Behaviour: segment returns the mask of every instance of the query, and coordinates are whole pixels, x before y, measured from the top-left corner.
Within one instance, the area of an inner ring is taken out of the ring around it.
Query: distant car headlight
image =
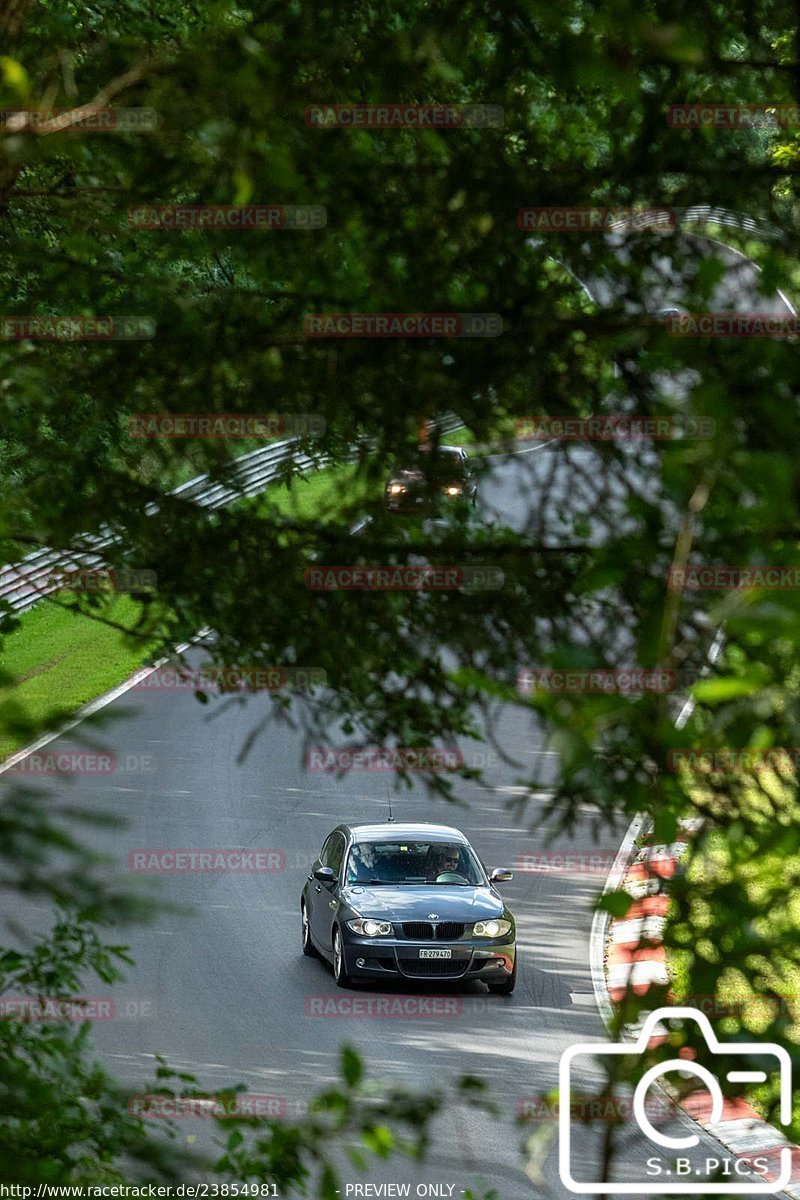
[[[406,489],[404,485],[398,483],[394,483],[389,485],[387,490],[390,495],[397,495],[405,493]]]
[[[459,485],[449,485],[444,488],[445,494],[450,495],[461,495],[464,489]]]
[[[359,935],[370,937],[390,936],[393,932],[393,927],[390,922],[371,920],[373,919],[358,919],[347,922],[348,927]]]
[[[494,938],[507,935],[511,931],[512,925],[510,921],[503,919],[494,919],[486,921],[480,921],[476,923],[473,928],[473,935],[479,937]]]

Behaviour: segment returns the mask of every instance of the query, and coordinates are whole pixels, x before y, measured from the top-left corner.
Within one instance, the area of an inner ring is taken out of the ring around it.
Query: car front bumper
[[[417,494],[408,493],[392,496],[387,495],[385,498],[385,504],[388,511],[401,512],[406,512],[415,511],[431,504],[431,499],[422,494]]]
[[[390,938],[364,938],[347,931],[342,942],[347,972],[353,978],[409,979],[415,981],[450,981],[460,979],[480,979],[488,983],[501,981],[512,974],[517,948],[514,941],[479,939],[442,944],[428,941],[415,942]],[[450,950],[451,958],[422,956],[419,951]]]
[[[472,502],[475,493],[470,488],[455,495],[450,495],[443,491],[430,493],[416,493],[410,492],[397,495],[385,494],[384,501],[387,511],[408,513],[417,511],[428,512],[435,512],[444,505],[456,505],[460,502]]]

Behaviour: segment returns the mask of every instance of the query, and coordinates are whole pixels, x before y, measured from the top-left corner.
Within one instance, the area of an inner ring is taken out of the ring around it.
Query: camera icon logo
[[[779,1119],[781,1125],[788,1126],[791,1120],[792,1104],[791,1059],[786,1049],[774,1043],[718,1041],[708,1017],[697,1009],[689,1007],[663,1007],[649,1014],[635,1042],[619,1043],[598,1042],[577,1044],[567,1049],[561,1056],[559,1074],[559,1171],[562,1184],[573,1194],[627,1195],[771,1195],[788,1186],[792,1173],[792,1148],[785,1145],[780,1152],[780,1175],[775,1181],[731,1181],[707,1182],[707,1177],[722,1165],[721,1160],[698,1155],[695,1161],[685,1158],[677,1159],[677,1169],[653,1167],[657,1176],[637,1182],[577,1181],[572,1174],[572,1079],[575,1060],[582,1056],[595,1059],[610,1056],[632,1057],[644,1054],[660,1023],[675,1020],[692,1020],[697,1023],[712,1054],[743,1060],[743,1070],[729,1069],[725,1077],[731,1083],[762,1083],[768,1080],[767,1071],[753,1068],[751,1059],[773,1059],[780,1088]],[[632,1109],[636,1125],[648,1141],[668,1152],[690,1150],[700,1144],[698,1135],[673,1136],[655,1129],[646,1112],[647,1091],[661,1076],[677,1071],[696,1076],[705,1086],[711,1097],[710,1123],[718,1123],[722,1118],[724,1099],[719,1080],[708,1068],[689,1059],[673,1058],[655,1065],[643,1074],[634,1091]],[[746,1174],[758,1176],[757,1159],[746,1170]],[[656,1164],[663,1159],[651,1158],[647,1164]],[[740,1161],[731,1156],[734,1165]]]

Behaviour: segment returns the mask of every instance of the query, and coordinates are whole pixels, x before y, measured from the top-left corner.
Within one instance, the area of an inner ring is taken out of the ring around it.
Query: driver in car
[[[432,848],[427,876],[428,881],[435,881],[438,876],[444,873],[458,872],[460,854],[456,847],[450,846]]]

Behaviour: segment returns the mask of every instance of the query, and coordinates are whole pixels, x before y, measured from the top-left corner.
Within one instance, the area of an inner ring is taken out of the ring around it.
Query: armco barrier
[[[786,232],[773,224],[739,214],[725,209],[705,205],[675,209],[680,224],[696,222],[715,224],[726,228],[737,229],[771,239],[786,239]]]

